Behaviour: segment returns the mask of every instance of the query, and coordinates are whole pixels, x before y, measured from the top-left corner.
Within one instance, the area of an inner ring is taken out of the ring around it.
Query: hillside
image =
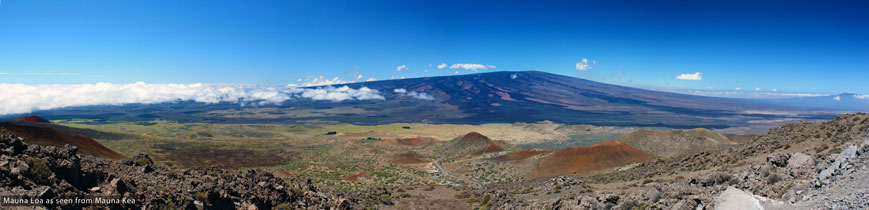
[[[631,132],[617,139],[633,147],[644,151],[658,157],[668,158],[683,154],[696,153],[701,151],[725,148],[738,144],[729,140],[727,136],[707,129],[697,128],[698,129],[682,130],[659,131],[651,130],[639,130]]]
[[[13,122],[18,123],[41,123],[50,124],[51,122],[47,120],[36,115],[33,115],[29,116],[22,116],[14,120]]]
[[[15,124],[8,122],[0,122],[0,128],[4,132],[11,133],[23,137],[25,142],[29,144],[36,144],[50,146],[54,146],[60,148],[67,144],[78,146],[80,152],[84,154],[90,154],[99,157],[114,159],[119,159],[124,157],[122,155],[99,143],[90,138],[83,136],[74,136],[65,134],[51,128],[22,125]]]
[[[478,156],[483,154],[504,151],[505,148],[487,137],[477,132],[471,132],[469,133],[458,137],[446,143],[438,149],[442,153],[450,155],[458,155],[469,154],[472,156]]]
[[[585,147],[576,147],[564,149],[542,158],[538,160],[537,169],[525,176],[530,179],[549,176],[569,174],[576,175],[591,175],[605,169],[622,166],[629,164],[654,160],[653,156],[619,141],[611,140],[601,142]]]
[[[533,180],[521,185],[514,184],[502,186],[498,189],[478,190],[474,196],[496,198],[486,204],[493,209],[864,209],[869,208],[869,201],[865,197],[869,192],[869,169],[869,115],[862,113],[843,115],[826,122],[794,122],[771,129],[747,142],[729,148],[682,155],[641,163],[623,170],[615,170],[588,177],[558,177],[547,180]],[[525,193],[516,189],[542,189],[536,192],[547,191],[546,196]]]

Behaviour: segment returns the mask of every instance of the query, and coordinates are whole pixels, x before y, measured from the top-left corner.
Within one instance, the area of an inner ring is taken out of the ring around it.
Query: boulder
[[[714,205],[714,209],[719,210],[762,210],[764,209],[761,205],[759,200],[754,197],[751,193],[745,192],[734,187],[730,186],[718,196],[715,200]]]
[[[793,153],[787,163],[787,167],[790,168],[798,168],[806,166],[809,166],[813,161],[812,157],[802,153]]]

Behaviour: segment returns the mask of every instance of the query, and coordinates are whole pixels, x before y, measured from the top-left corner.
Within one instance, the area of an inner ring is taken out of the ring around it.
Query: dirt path
[[[482,185],[481,183],[474,180],[468,179],[463,178],[449,173],[447,170],[443,169],[439,163],[439,161],[443,159],[444,158],[443,156],[439,156],[439,158],[434,161],[433,162],[433,163],[440,172],[442,174],[446,176],[452,177],[459,180],[465,181],[470,183],[474,183],[476,185],[477,189],[482,189]]]

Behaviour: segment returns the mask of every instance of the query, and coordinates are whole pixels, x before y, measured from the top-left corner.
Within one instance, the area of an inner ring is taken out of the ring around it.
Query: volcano
[[[372,125],[413,122],[464,124],[502,123],[549,121],[565,124],[584,124],[600,126],[634,126],[680,128],[722,128],[748,126],[755,122],[779,119],[806,120],[832,119],[835,115],[831,113],[815,113],[808,110],[750,100],[699,96],[649,90],[602,83],[574,77],[537,71],[503,71],[474,74],[363,82],[330,86],[337,88],[345,86],[356,89],[364,87],[377,91],[384,99],[332,101],[304,99],[292,99],[280,104],[267,104],[249,109],[268,108],[262,117],[241,118],[232,116],[238,113],[245,113],[245,109],[234,103],[209,104],[190,102],[178,102],[159,104],[133,104],[118,106],[70,107],[59,110],[38,111],[41,116],[60,118],[95,119],[99,121],[137,121],[166,120],[183,122],[234,123],[278,123],[301,124],[307,123]],[[304,115],[294,114],[300,112],[317,114]],[[776,114],[781,112],[796,113],[787,115]]]

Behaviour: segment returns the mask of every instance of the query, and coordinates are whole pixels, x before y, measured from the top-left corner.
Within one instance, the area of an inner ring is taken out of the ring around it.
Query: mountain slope
[[[684,130],[657,131],[653,130],[639,130],[631,132],[617,139],[633,147],[657,156],[666,158],[684,154],[694,153],[706,150],[725,148],[738,144],[729,140],[727,136],[711,130],[701,128]]]
[[[86,154],[90,154],[98,157],[114,159],[120,159],[124,156],[99,143],[90,138],[83,136],[73,136],[65,134],[51,128],[22,125],[15,124],[8,122],[0,122],[0,127],[3,131],[15,134],[24,138],[25,143],[59,147],[60,148],[67,144],[78,146],[81,153]]]

